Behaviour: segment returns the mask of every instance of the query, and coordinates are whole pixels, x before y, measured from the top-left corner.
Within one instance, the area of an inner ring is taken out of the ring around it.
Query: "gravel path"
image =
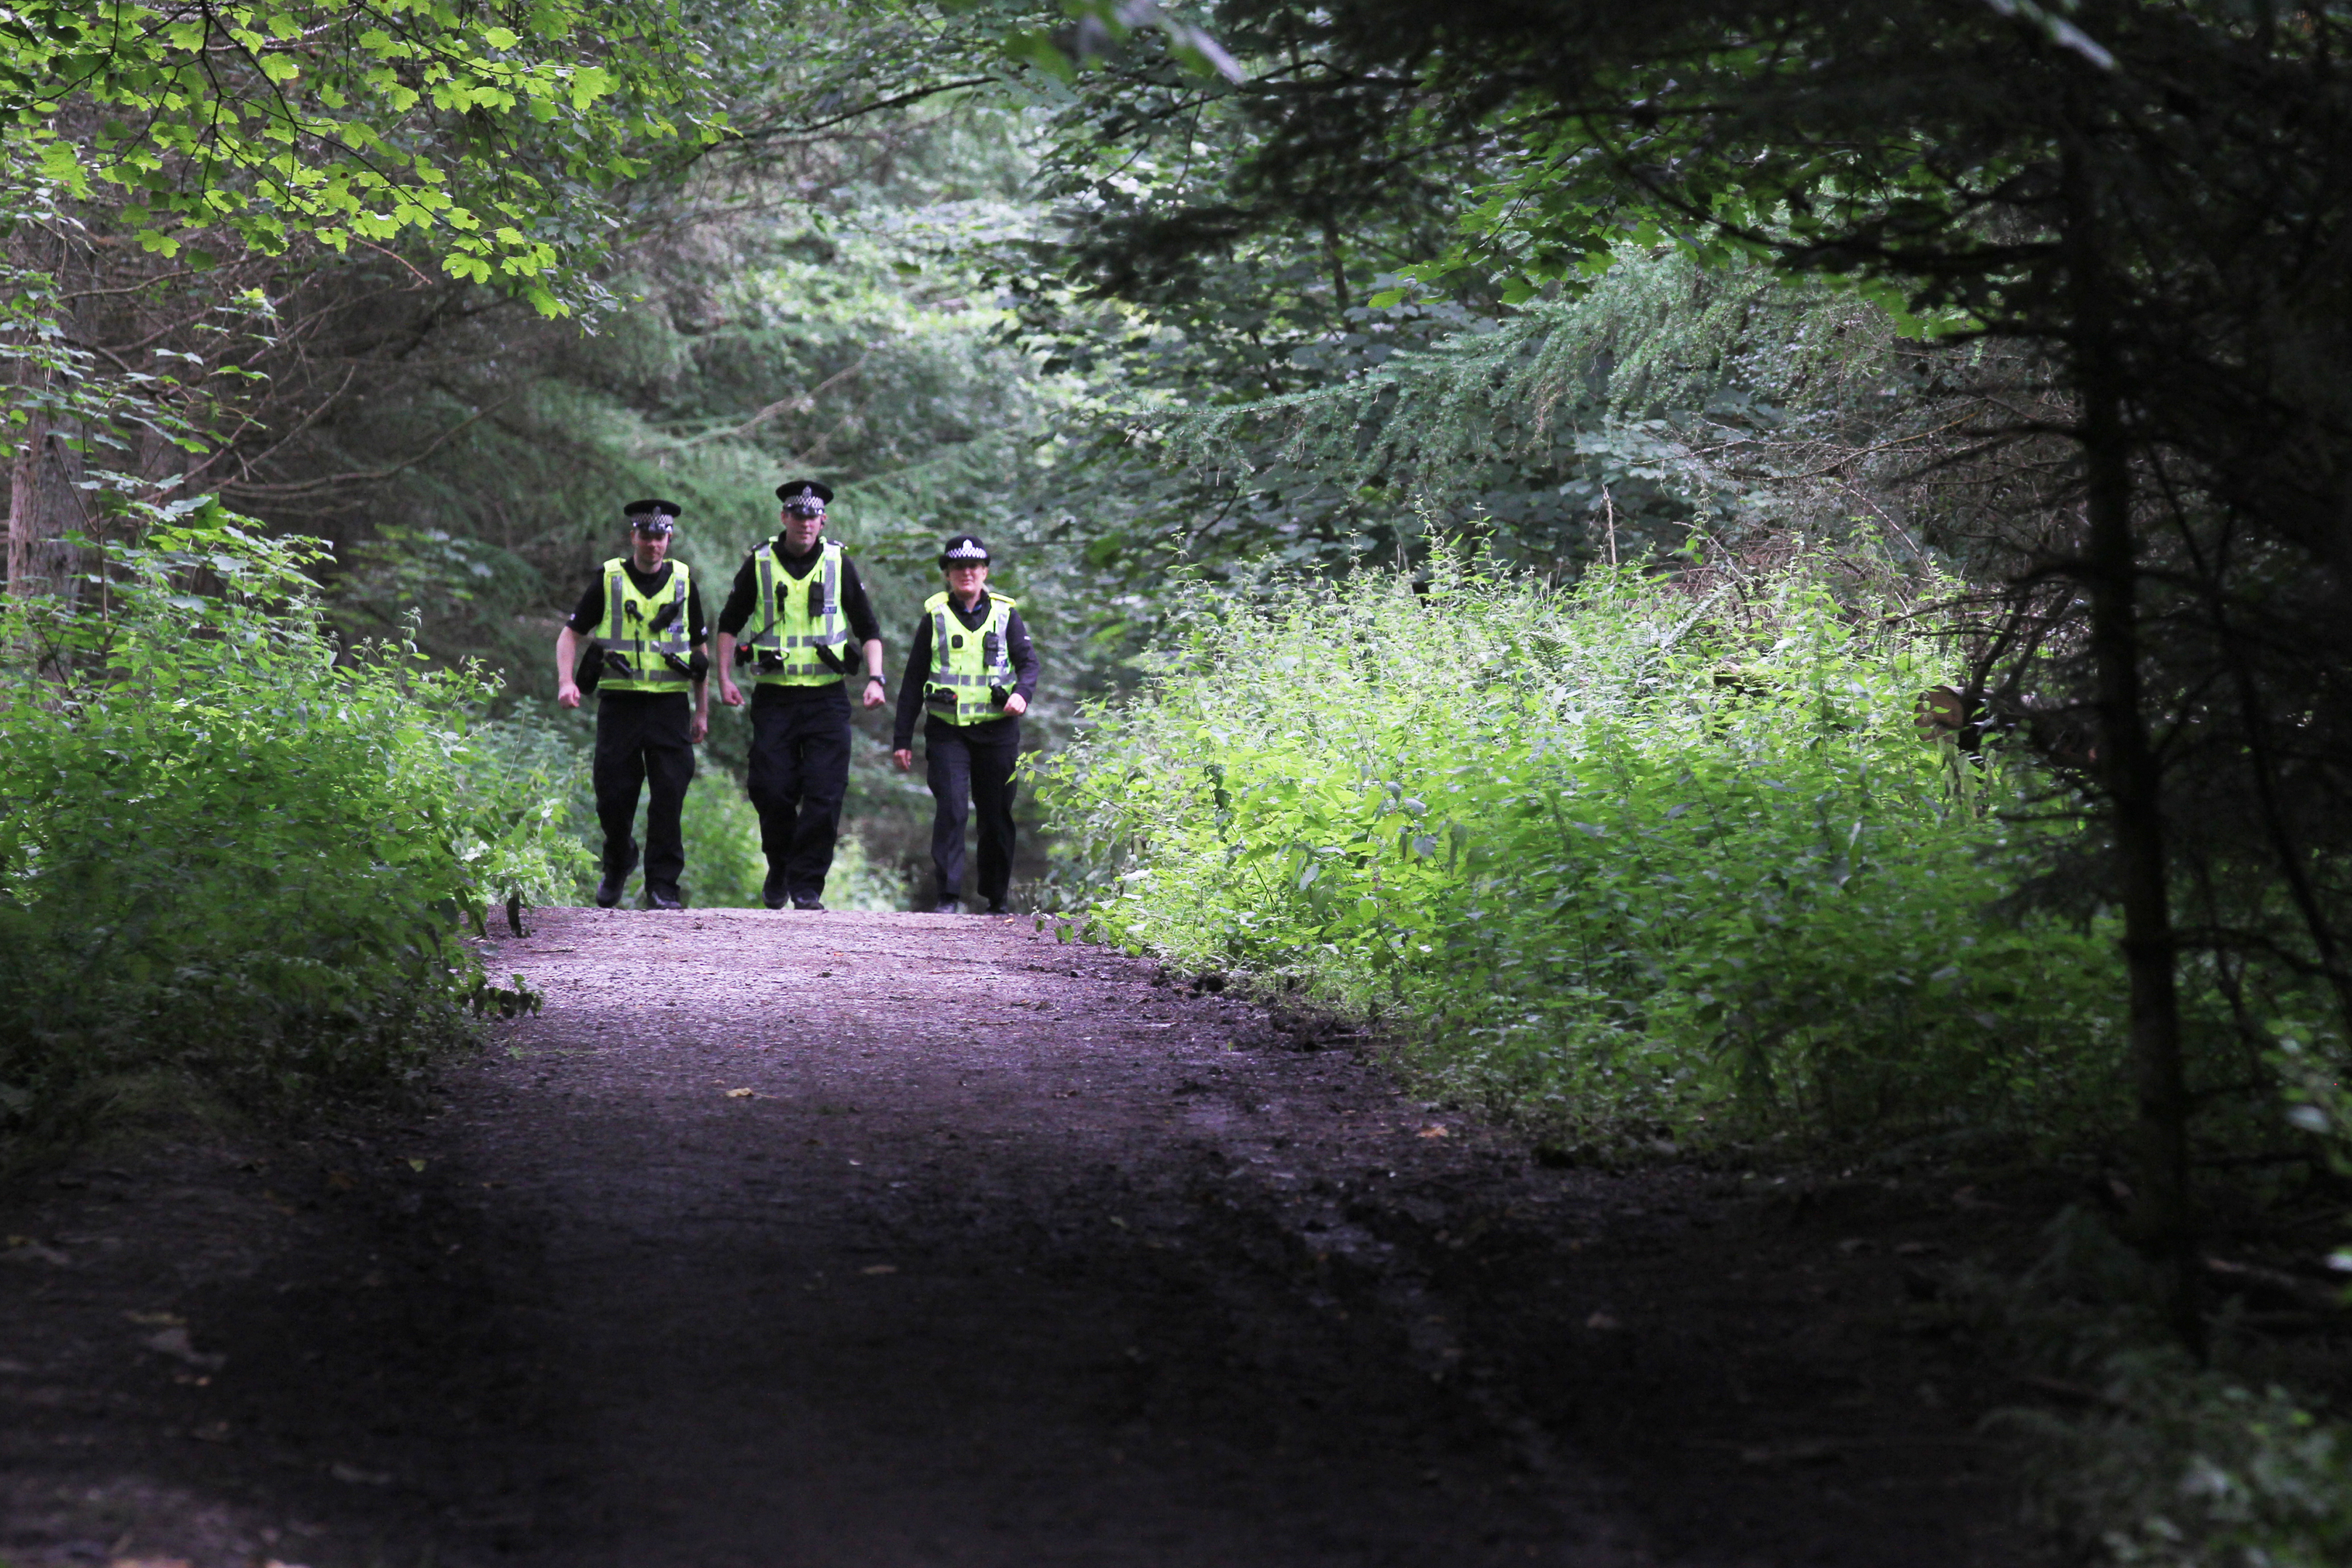
[[[0,1560],[734,1568],[995,1565],[1647,1564],[1985,1568],[2036,1560],[2009,1527],[2011,1488],[1971,1431],[1966,1360],[1906,1329],[1893,1236],[1912,1220],[1837,1194],[1786,1211],[1719,1173],[1550,1171],[1466,1118],[1406,1100],[1359,1042],[1012,921],[903,915],[549,910],[490,955],[547,1000],[439,1086],[435,1115],[331,1132],[265,1154],[194,1140],[0,1209],[16,1236],[0,1277],[0,1394],[26,1422],[2,1447]]]

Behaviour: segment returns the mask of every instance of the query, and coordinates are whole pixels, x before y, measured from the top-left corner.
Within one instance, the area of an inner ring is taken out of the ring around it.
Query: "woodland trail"
[[[562,910],[533,913],[530,937],[490,943],[493,973],[521,973],[548,1000],[436,1087],[434,1112],[259,1152],[196,1138],[70,1173],[0,1205],[13,1243],[0,1269],[0,1561],[627,1568],[897,1568],[897,1564],[1411,1565],[1990,1568],[2041,1560],[2014,1525],[2014,1479],[1971,1424],[1988,1400],[1962,1343],[1922,1327],[1913,1258],[1959,1247],[1967,1217],[1874,1181],[1789,1194],[1723,1173],[1549,1170],[1470,1118],[1407,1100],[1361,1042],[1012,921],[936,916]]]

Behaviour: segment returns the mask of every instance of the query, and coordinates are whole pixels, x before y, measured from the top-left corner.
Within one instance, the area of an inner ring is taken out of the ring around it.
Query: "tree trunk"
[[[53,416],[37,412],[30,418],[11,466],[6,556],[7,587],[11,596],[52,595],[62,608],[70,608],[79,597],[83,564],[79,549],[67,541],[74,534],[88,536],[90,529],[83,491],[78,488],[85,468],[82,455],[71,447],[73,426]]]
[[[2128,1046],[2137,1112],[2137,1185],[2130,1222],[2134,1240],[2164,1271],[2167,1315],[2181,1342],[2201,1358],[2205,1346],[2196,1220],[2189,1178],[2187,1095],[2176,977],[2176,940],[2170,922],[2161,766],[2146,724],[2139,666],[2141,647],[2130,439],[2124,415],[2126,381],[2110,302],[2098,202],[2083,147],[2076,143],[2064,155],[2065,239],[2072,292],[2074,378],[2081,406],[2078,437],[2084,466],[2086,535],[2079,575],[2090,601],[2088,651],[2094,671],[2099,771],[2110,815],[2129,994]]]

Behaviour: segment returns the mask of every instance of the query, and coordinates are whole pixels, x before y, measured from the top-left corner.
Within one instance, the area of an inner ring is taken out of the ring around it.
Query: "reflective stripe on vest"
[[[690,682],[691,628],[688,626],[690,573],[685,563],[674,561],[664,586],[651,598],[641,593],[628,575],[626,558],[615,557],[604,563],[605,611],[604,631],[606,668],[600,690],[659,691],[684,689]]]
[[[950,595],[943,592],[931,596],[923,606],[932,621],[931,672],[925,685],[926,711],[953,724],[969,725],[1004,717],[1001,706],[992,699],[992,689],[1012,689],[1015,681],[1005,632],[1015,600],[992,595],[990,614],[979,629],[967,631],[950,610]]]
[[[821,544],[819,563],[805,576],[795,579],[782,570],[775,552],[781,534],[761,544],[756,554],[759,630],[745,640],[756,654],[755,683],[802,686],[823,685],[840,680],[848,665],[845,656],[838,664],[828,664],[818,651],[844,649],[850,638],[841,605],[842,547],[829,541]]]

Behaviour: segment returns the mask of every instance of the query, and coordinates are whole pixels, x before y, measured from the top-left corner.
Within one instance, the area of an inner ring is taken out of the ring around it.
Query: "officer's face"
[[[634,562],[639,570],[649,572],[658,567],[666,557],[673,535],[667,531],[650,534],[632,528],[631,543]]]
[[[782,529],[788,549],[795,555],[804,554],[814,548],[824,526],[825,517],[822,510],[808,513],[786,508],[782,513]]]
[[[968,604],[975,599],[983,587],[988,576],[988,563],[951,563],[945,570],[950,591],[960,602]]]

